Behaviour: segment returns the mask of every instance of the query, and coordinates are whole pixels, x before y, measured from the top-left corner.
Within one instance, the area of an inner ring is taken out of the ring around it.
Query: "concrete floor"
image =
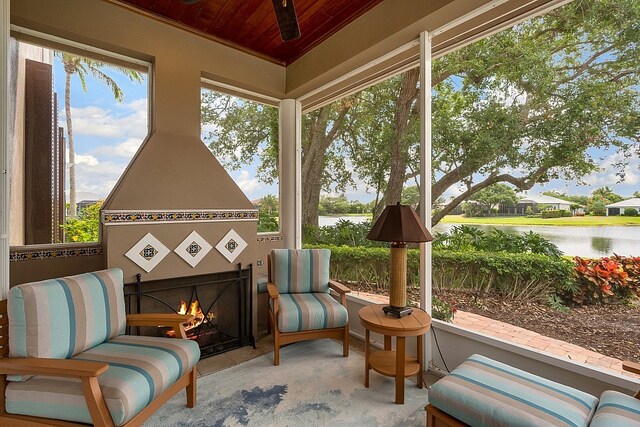
[[[262,333],[256,341],[256,350],[249,346],[247,346],[203,359],[198,363],[197,368],[198,376],[201,377],[235,366],[264,354],[273,352],[273,335],[269,335]],[[364,356],[364,341],[354,336],[350,336],[350,351]],[[424,375],[426,385],[432,385],[440,377],[429,372]],[[416,381],[415,375],[409,378],[412,382]],[[375,372],[371,375],[377,375]]]

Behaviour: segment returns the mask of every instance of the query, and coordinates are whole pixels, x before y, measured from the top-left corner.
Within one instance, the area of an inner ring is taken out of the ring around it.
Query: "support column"
[[[423,31],[420,36],[420,147],[420,215],[424,225],[431,233],[432,205],[431,180],[432,170],[431,93],[431,35]],[[431,243],[422,243],[420,254],[420,306],[431,315],[432,309],[432,252]],[[424,366],[428,367],[432,357],[432,347],[430,339],[425,339],[424,344]]]
[[[0,0],[0,96],[0,300],[6,300],[9,288],[9,185],[8,172],[9,118],[9,94],[9,53],[10,9],[10,0]]]
[[[280,148],[279,171],[280,193],[279,197],[280,205],[280,229],[284,236],[285,248],[301,248],[302,242],[302,220],[301,213],[302,209],[301,186],[301,103],[293,99],[281,100],[279,114],[280,124]]]

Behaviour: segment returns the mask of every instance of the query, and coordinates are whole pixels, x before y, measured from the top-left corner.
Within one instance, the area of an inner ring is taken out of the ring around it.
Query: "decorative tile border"
[[[261,243],[274,242],[285,240],[284,239],[283,235],[279,234],[277,235],[258,235],[256,239],[257,243]]]
[[[84,256],[92,256],[101,255],[103,252],[102,246],[98,245],[89,246],[60,248],[36,249],[26,249],[10,250],[10,262],[25,261],[56,258],[64,258]]]
[[[141,223],[160,223],[173,222],[177,223],[194,222],[211,222],[234,221],[258,221],[258,209],[248,209],[246,210],[174,210],[170,211],[152,210],[128,211],[124,210],[111,210],[103,211],[101,218],[103,224],[107,225],[125,225]]]

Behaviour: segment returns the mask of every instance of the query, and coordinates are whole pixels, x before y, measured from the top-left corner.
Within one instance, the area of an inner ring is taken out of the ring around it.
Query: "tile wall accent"
[[[258,221],[258,209],[234,210],[216,209],[218,210],[138,210],[134,211],[120,210],[106,210],[101,213],[101,222],[107,226],[114,225],[137,224],[142,223],[159,223],[212,222],[235,221]]]
[[[26,261],[42,259],[60,258],[64,258],[84,256],[94,256],[101,255],[103,252],[102,246],[98,244],[92,244],[92,245],[57,248],[30,248],[10,249],[10,262]]]
[[[231,229],[219,242],[215,247],[230,263],[234,261],[244,250],[247,246],[246,242],[235,230]]]
[[[154,269],[170,251],[169,249],[150,233],[147,233],[144,237],[137,242],[125,255],[148,273]]]
[[[173,250],[190,265],[194,267],[208,254],[212,247],[205,239],[196,232],[193,231]]]
[[[284,236],[280,234],[274,235],[261,235],[259,234],[256,239],[257,243],[260,243],[275,242],[284,240]]]

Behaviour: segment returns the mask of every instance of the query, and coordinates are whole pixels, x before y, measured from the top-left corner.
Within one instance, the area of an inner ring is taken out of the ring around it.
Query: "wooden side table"
[[[397,318],[385,315],[382,310],[384,304],[365,306],[359,310],[360,320],[365,329],[365,387],[369,388],[369,371],[372,369],[385,376],[395,377],[395,403],[404,404],[404,378],[412,375],[417,374],[417,384],[419,388],[423,387],[422,373],[423,369],[423,337],[430,327],[431,317],[423,310],[414,307],[413,313],[401,318]],[[370,331],[384,335],[384,350],[371,352],[370,347]],[[405,337],[417,336],[417,358],[408,357],[405,352]],[[396,351],[391,350],[391,337],[396,337]]]

